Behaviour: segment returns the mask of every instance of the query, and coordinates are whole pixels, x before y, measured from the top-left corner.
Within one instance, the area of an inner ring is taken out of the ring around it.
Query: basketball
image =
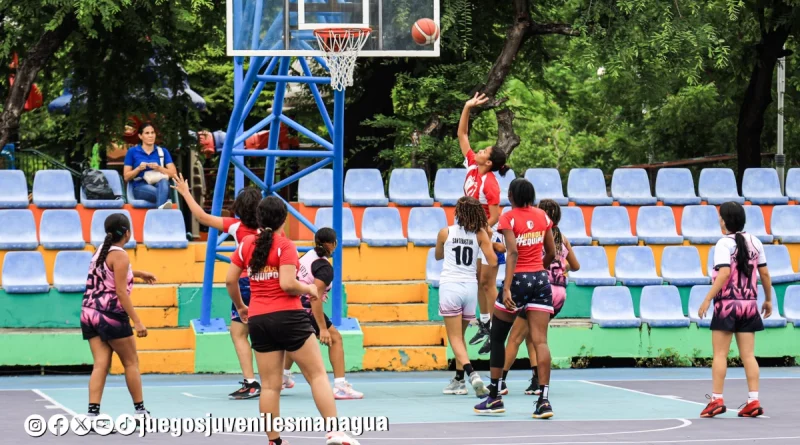
[[[436,23],[432,19],[424,18],[417,21],[412,27],[411,33],[415,42],[420,45],[426,45],[434,43],[439,37],[439,29]]]

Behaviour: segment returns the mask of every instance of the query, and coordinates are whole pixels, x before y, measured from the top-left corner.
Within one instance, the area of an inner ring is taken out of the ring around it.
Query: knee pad
[[[490,367],[495,368],[503,368],[505,363],[505,344],[509,333],[513,325],[513,323],[501,320],[497,317],[493,317],[490,334],[491,347],[490,360]]]

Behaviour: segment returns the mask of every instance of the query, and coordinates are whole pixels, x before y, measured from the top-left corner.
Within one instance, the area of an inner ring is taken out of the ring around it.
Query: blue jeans
[[[159,206],[163,205],[169,198],[170,187],[168,179],[163,179],[154,185],[150,185],[145,182],[134,187],[133,190],[134,198],[140,200],[144,200]]]

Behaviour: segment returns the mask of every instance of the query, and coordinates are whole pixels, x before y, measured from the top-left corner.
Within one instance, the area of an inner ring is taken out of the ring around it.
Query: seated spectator
[[[170,153],[165,149],[155,145],[156,133],[152,124],[145,123],[138,129],[138,134],[141,144],[130,148],[125,157],[123,174],[125,182],[132,182],[134,199],[145,200],[154,204],[161,209],[171,207],[172,203],[169,199],[170,187],[169,179],[177,174]]]

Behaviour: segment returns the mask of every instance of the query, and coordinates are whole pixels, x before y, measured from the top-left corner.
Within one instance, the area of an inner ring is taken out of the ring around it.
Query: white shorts
[[[468,283],[462,282],[451,282],[449,283],[440,283],[439,292],[439,315],[445,317],[460,316],[465,320],[475,320],[478,292],[478,286],[477,282]]]

